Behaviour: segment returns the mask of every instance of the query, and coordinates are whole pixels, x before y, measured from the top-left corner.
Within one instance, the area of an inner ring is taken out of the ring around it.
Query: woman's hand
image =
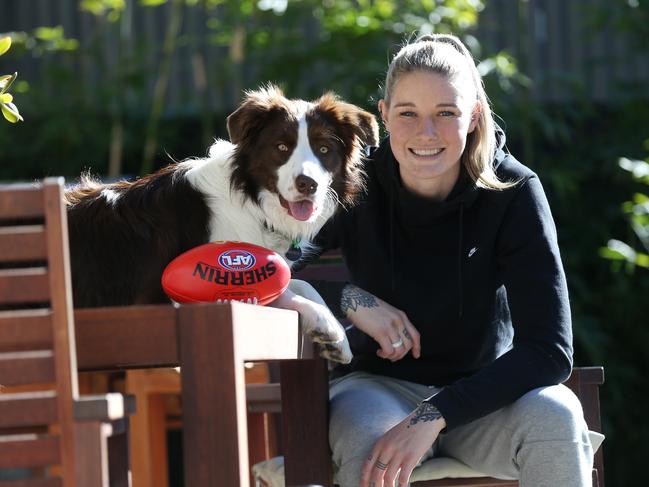
[[[379,357],[393,361],[401,360],[411,349],[413,357],[420,358],[420,337],[419,333],[409,320],[405,313],[355,285],[349,284],[342,290],[341,309],[346,317],[353,323],[355,327],[372,337],[382,347],[376,352]]]
[[[422,402],[417,409],[378,440],[364,465],[361,478],[360,487],[402,487],[408,485],[411,473],[421,460],[424,455],[433,444],[440,432],[446,425],[444,418],[433,404]]]

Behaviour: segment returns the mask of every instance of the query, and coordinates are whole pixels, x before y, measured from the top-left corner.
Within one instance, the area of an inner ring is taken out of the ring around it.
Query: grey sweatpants
[[[527,393],[514,403],[477,420],[443,434],[424,457],[445,456],[456,458],[476,470],[493,477],[504,479],[519,479],[521,487],[590,487],[593,454],[581,406],[576,396],[566,386],[558,385],[536,389]],[[435,394],[436,388],[361,372],[355,372],[331,382],[330,390],[331,412],[329,433],[337,482],[341,487],[358,487],[363,464],[377,439],[412,412],[421,400]]]

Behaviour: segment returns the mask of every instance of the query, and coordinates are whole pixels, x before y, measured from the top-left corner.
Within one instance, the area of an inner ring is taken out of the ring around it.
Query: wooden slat
[[[61,479],[57,477],[48,477],[46,478],[39,478],[4,481],[0,480],[0,487],[64,487]]]
[[[106,369],[163,366],[179,366],[178,342],[176,329],[177,309],[171,305],[154,305],[152,306],[136,306],[101,308],[79,309],[74,312],[76,326],[77,362],[81,371]]]
[[[299,328],[297,312],[293,311],[234,302],[229,304],[231,316],[242,356],[243,360],[260,361],[278,359],[288,359],[302,357],[310,357],[313,349],[311,342],[302,343],[298,332]],[[224,306],[212,308],[209,312],[216,319],[227,311]]]
[[[39,391],[37,392],[29,392],[0,394],[0,428],[6,428],[36,425],[46,425],[55,423],[57,420],[57,412],[56,391]]]
[[[80,421],[87,421],[91,420],[98,421],[113,421],[127,417],[136,411],[135,397],[131,395],[126,395],[119,393],[108,393],[100,395],[84,395],[74,401],[73,410],[75,420]]]
[[[12,269],[6,269],[0,270],[0,304],[37,303],[48,302],[50,298],[49,280],[47,269],[42,267],[36,268]]]
[[[0,187],[0,219],[5,219],[9,217],[13,219],[24,218],[37,218],[42,216],[44,211],[43,197],[41,193],[34,190],[37,186],[32,184],[15,184]]]
[[[51,311],[48,309],[36,309],[33,310],[0,311],[0,352],[28,350],[37,350],[50,349],[52,345]]]
[[[21,226],[0,227],[0,262],[36,261],[43,260],[47,257],[47,251],[43,225],[25,225]]]
[[[604,384],[604,371],[603,367],[597,366],[591,367],[580,367],[573,369],[573,374],[578,374],[579,378],[579,382],[583,384],[595,384],[600,385]]]
[[[52,351],[38,351],[34,352],[12,352],[0,353],[0,384],[6,386],[10,386],[26,384],[49,383],[55,381],[54,372],[54,359]]]
[[[0,468],[25,468],[38,467],[58,464],[60,460],[60,452],[59,437],[50,435],[39,435],[32,434],[28,435],[18,435],[0,436]]]
[[[75,434],[72,406],[72,400],[78,396],[77,369],[75,350],[74,331],[68,238],[67,214],[63,199],[64,178],[46,178],[43,182],[43,191],[49,272],[48,284],[51,295],[50,305],[53,313],[53,350],[55,355],[54,372],[58,394],[57,398],[59,415],[59,431],[63,440],[60,446],[61,467],[62,477],[73,486],[72,479],[76,471],[75,445],[73,439]]]
[[[271,383],[267,384],[246,384],[246,392],[247,410],[249,413],[256,412],[265,412],[276,413],[281,411],[281,388],[279,383]]]
[[[301,485],[316,484],[329,486],[333,485],[331,463],[328,438],[328,373],[326,361],[320,358],[302,362],[294,361],[280,361],[280,377],[282,404],[283,428],[283,442],[286,458],[294,460],[285,463],[285,477],[287,485]],[[306,410],[312,420],[306,421],[300,420]],[[308,444],[304,442],[305,437],[309,439]]]
[[[77,349],[77,362],[80,371],[100,370],[145,367],[173,367],[179,365],[177,322],[178,309],[172,305],[134,306],[79,309],[74,311]],[[314,354],[311,342],[297,343],[297,312],[237,303],[226,305],[208,304],[195,306],[210,307],[215,320],[222,316],[219,307],[228,308],[233,307],[233,319],[242,324],[241,338],[249,338],[242,350],[245,360],[258,360],[292,358],[309,358]],[[286,345],[291,341],[295,342],[292,349]]]
[[[181,383],[183,407],[194,413],[183,417],[183,447],[193,454],[184,455],[184,484],[190,486],[213,487],[232,486],[249,487],[249,468],[245,403],[245,387],[242,363],[237,344],[237,327],[230,313],[234,313],[234,307],[210,308],[198,305],[179,309],[179,337],[182,362]],[[209,376],[200,372],[210,370]],[[218,458],[219,462],[208,461]],[[211,411],[220,411],[216,415]]]

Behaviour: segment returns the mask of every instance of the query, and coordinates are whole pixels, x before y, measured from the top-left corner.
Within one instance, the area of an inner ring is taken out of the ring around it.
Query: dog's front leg
[[[285,309],[289,309],[297,311],[300,317],[300,322],[303,332],[313,341],[319,344],[322,356],[330,360],[342,363],[349,363],[353,357],[346,337],[344,328],[331,312],[320,295],[311,285],[304,281],[292,279],[288,288],[278,299],[273,302],[272,306]]]

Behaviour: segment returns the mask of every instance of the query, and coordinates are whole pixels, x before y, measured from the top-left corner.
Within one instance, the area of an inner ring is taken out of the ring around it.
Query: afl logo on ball
[[[243,250],[228,250],[220,255],[218,260],[220,265],[228,270],[237,271],[241,271],[249,269],[255,265],[256,260],[253,254]]]

